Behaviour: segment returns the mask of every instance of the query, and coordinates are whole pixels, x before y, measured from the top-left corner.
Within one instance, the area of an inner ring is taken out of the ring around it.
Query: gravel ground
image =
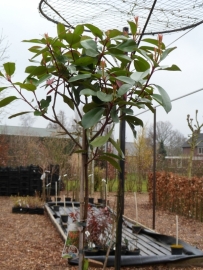
[[[71,270],[78,269],[67,265],[67,261],[61,258],[64,242],[49,219],[48,215],[46,213],[42,216],[38,215],[12,214],[12,202],[9,197],[0,197],[1,206],[0,217],[0,270],[40,270],[44,269],[51,270]],[[199,222],[179,216],[179,238],[188,243],[202,250],[203,250],[203,224]],[[175,236],[176,229],[175,220],[175,214],[171,214],[157,209],[156,216],[155,230],[160,233]],[[152,205],[149,204],[147,194],[137,194],[138,208],[138,221],[147,227],[152,229]],[[135,219],[135,214],[134,197],[132,193],[125,193],[125,215],[131,219]],[[159,270],[163,269],[174,269],[176,268],[161,266],[151,266],[143,268],[139,268],[140,270],[149,269],[155,269]],[[115,194],[109,194],[109,203],[112,208],[115,203]],[[177,269],[203,269],[203,267],[195,267],[189,266],[189,268],[183,267]],[[99,195],[95,194],[95,198]],[[138,268],[130,268],[134,270]]]

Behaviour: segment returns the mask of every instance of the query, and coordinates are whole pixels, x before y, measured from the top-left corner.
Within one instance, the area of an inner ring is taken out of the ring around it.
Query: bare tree
[[[67,117],[64,111],[62,110],[60,110],[58,114],[56,115],[56,119],[57,118],[59,123],[60,123],[65,127],[67,127],[68,123],[67,122]],[[47,126],[47,128],[52,129],[60,130],[61,128],[59,124],[57,123],[49,122]]]
[[[6,41],[6,38],[3,34],[3,30],[0,35],[0,65],[1,67],[1,63],[5,60],[7,59],[7,51],[9,47],[8,41]]]
[[[8,40],[7,42],[5,35],[4,37],[3,32],[4,31],[1,31],[0,36],[0,67],[2,67],[2,62],[6,60],[8,58],[8,54],[7,54],[9,46]],[[1,121],[5,116],[6,114],[6,110],[5,108],[1,108],[0,111],[0,123]],[[2,93],[4,92],[0,91],[0,100],[4,99],[5,97],[6,92]],[[0,79],[1,81],[1,77],[0,75]]]
[[[196,147],[201,141],[198,142],[198,138],[202,127],[203,127],[203,122],[200,126],[198,119],[197,120],[198,110],[196,110],[195,119],[195,124],[193,124],[193,120],[188,113],[187,118],[188,127],[190,128],[190,129],[192,133],[190,136],[190,140],[189,138],[188,143],[190,146],[190,155],[188,169],[188,177],[190,180],[191,176],[192,168],[192,164],[194,153],[194,151]]]
[[[182,133],[177,130],[173,130],[173,128],[172,124],[168,121],[164,122],[162,121],[158,121],[156,124],[156,140],[159,148],[161,142],[162,143],[163,143],[167,153],[167,155],[172,156],[177,156],[181,154],[182,152],[182,146],[186,139]],[[148,130],[148,136],[151,147],[153,144],[154,128],[151,124]]]
[[[37,119],[33,117],[29,114],[24,114],[26,115],[21,115],[20,118],[20,125],[24,127],[31,127],[34,123],[36,120]]]

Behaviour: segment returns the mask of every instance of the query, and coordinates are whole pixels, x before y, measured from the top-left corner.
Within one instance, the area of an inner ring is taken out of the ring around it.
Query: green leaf
[[[34,113],[35,116],[42,116],[43,114],[41,111],[37,110],[35,110]]]
[[[81,57],[75,61],[75,65],[79,65],[86,66],[91,64],[96,60],[94,58],[87,56],[83,57]]]
[[[132,61],[132,59],[128,56],[124,54],[111,54],[112,56],[116,58],[122,62],[123,62],[127,63]]]
[[[49,108],[48,107],[51,101],[51,96],[47,96],[45,101],[45,99],[42,99],[40,102],[41,105],[41,109]]]
[[[132,86],[133,85],[128,84],[124,84],[118,89],[117,94],[120,96],[122,96],[128,92]]]
[[[119,171],[121,170],[120,167],[119,163],[112,158],[108,156],[104,155],[103,155],[99,157],[99,160],[104,160],[110,163],[113,167]]]
[[[79,35],[79,36],[83,34],[84,30],[84,26],[82,25],[77,25],[74,30],[74,34]]]
[[[26,67],[25,71],[26,73],[30,73],[30,76],[36,76],[43,75],[47,72],[47,68],[44,66],[29,66],[27,67]]]
[[[8,62],[4,64],[3,65],[7,75],[11,76],[11,74],[12,76],[15,71],[15,63],[11,62]]]
[[[124,41],[115,47],[118,49],[124,52],[133,52],[137,50],[137,46],[136,42],[132,39],[127,39],[129,40]]]
[[[179,67],[177,65],[174,65],[165,67],[160,66],[157,70],[162,70],[175,71],[181,71]]]
[[[41,40],[39,39],[24,40],[22,42],[36,43],[45,44],[45,39],[44,38],[42,39]]]
[[[128,123],[130,123],[135,126],[143,126],[143,121],[139,118],[135,117],[137,116],[125,115],[124,118]]]
[[[28,49],[30,52],[36,53],[40,52],[38,51],[42,49],[42,47],[40,46],[34,46]]]
[[[109,102],[113,100],[113,95],[111,94],[107,94],[100,91],[97,91],[96,93],[98,98],[102,101],[105,102]]]
[[[63,255],[62,256],[63,259],[68,259],[72,258],[72,254],[65,254]]]
[[[96,57],[99,53],[97,50],[97,44],[94,40],[90,39],[85,39],[87,40],[84,40],[80,42],[82,47],[86,49],[85,53],[87,53],[85,54],[92,57]]]
[[[65,33],[66,35],[66,30],[64,24],[58,23],[57,26],[57,32],[58,36],[60,39],[64,39]]]
[[[91,74],[80,74],[75,76],[74,76],[69,79],[68,82],[74,82],[80,80],[84,80],[91,77]]]
[[[67,44],[68,42],[71,48],[74,44],[75,44],[79,42],[81,38],[80,35],[79,35],[75,33],[66,33],[64,37],[64,38],[67,42]]]
[[[94,96],[97,96],[97,92],[94,91],[90,89],[85,88],[87,89],[82,89],[84,90],[80,91],[80,95]]]
[[[162,107],[162,103],[163,101],[161,95],[157,94],[153,94],[151,95],[154,100],[157,101]]]
[[[132,85],[130,86],[134,85],[135,81],[132,79],[128,77],[124,76],[119,76],[115,78],[117,79],[115,80],[118,80],[126,83],[127,84]]]
[[[20,86],[20,88],[25,89],[29,91],[35,91],[36,90],[36,86],[34,84],[24,83],[23,83],[18,82],[14,84]]]
[[[38,85],[46,81],[53,76],[51,75],[53,74],[44,74],[46,75],[41,76],[38,81],[37,84]]]
[[[101,107],[97,107],[89,111],[82,117],[82,122],[81,120],[82,126],[85,128],[83,129],[87,129],[95,125],[100,119],[105,110],[106,109]]]
[[[119,121],[118,113],[116,109],[116,106],[114,106],[110,112],[111,117],[114,123],[118,123]]]
[[[169,48],[163,51],[162,55],[161,53],[160,61],[163,61],[169,54],[171,52],[178,47],[171,47],[173,48]]]
[[[5,98],[1,100],[0,101],[0,108],[5,106],[9,104],[13,101],[17,99],[19,99],[15,96],[10,96]]]
[[[100,29],[95,26],[91,24],[84,24],[85,26],[86,27],[91,31],[93,35],[100,38],[101,39],[102,39],[103,33]]]
[[[165,110],[167,113],[171,111],[172,107],[170,98],[166,91],[160,86],[158,85],[153,84],[155,85],[155,86],[158,90],[162,98],[162,105]]]
[[[113,38],[117,36],[122,35],[122,32],[116,29],[111,29],[113,30],[109,30],[105,32],[106,36],[110,38]]]
[[[49,53],[47,45],[46,47],[41,49],[42,50],[37,50],[34,56],[31,58],[32,60],[37,57],[37,56],[42,55],[45,53],[46,53],[46,57]],[[46,60],[45,57],[44,60]]]
[[[135,35],[137,31],[137,27],[136,23],[132,21],[128,21],[129,26],[130,24],[131,34],[134,35]]]
[[[9,116],[8,118],[10,119],[24,114],[31,113],[33,112],[31,111],[24,111],[26,112],[22,112]]]
[[[125,113],[129,115],[133,115],[134,113],[134,111],[132,109],[128,108],[124,108],[121,110]]]
[[[137,82],[138,82],[142,80],[150,73],[150,69],[147,70],[143,72],[135,72],[130,75],[130,78]]]
[[[0,92],[3,91],[3,90],[9,88],[7,87],[0,87]]]
[[[82,270],[88,270],[89,268],[89,262],[87,258],[84,258],[84,262],[83,265]]]
[[[66,95],[62,95],[63,97],[64,102],[73,110],[74,110],[74,102],[71,100],[73,99],[71,99],[67,96]]]
[[[96,138],[91,142],[89,143],[94,147],[100,147],[102,146],[108,141],[112,134],[113,128],[104,136],[99,136]]]
[[[149,69],[150,67],[150,63],[149,65],[148,61],[146,61],[143,57],[135,55],[134,66],[136,70],[136,71],[141,72],[143,72]]]
[[[108,156],[113,158],[118,159],[120,160],[120,156],[116,155],[112,153],[110,153],[106,152],[108,153],[103,153],[104,156]]]
[[[94,102],[90,102],[92,103],[88,103],[84,105],[83,109],[84,113],[86,113],[91,110],[97,107],[97,104]]]
[[[28,73],[32,73],[36,68],[36,66],[29,66],[25,68],[25,72]]]
[[[115,142],[112,138],[109,138],[109,142],[114,146],[118,153],[121,158],[124,159],[125,157],[120,147],[119,143]]]
[[[158,47],[159,43],[157,39],[145,38],[147,39],[143,39],[142,42],[146,42],[154,45]],[[165,45],[163,42],[161,45],[161,49],[164,50],[165,49]]]

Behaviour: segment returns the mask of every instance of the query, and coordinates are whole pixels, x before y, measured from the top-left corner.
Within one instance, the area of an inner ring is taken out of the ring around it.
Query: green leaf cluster
[[[25,68],[26,77],[23,82],[13,82],[12,77],[15,71],[15,63],[9,62],[3,65],[4,70],[0,72],[0,76],[8,80],[17,91],[18,96],[8,96],[0,102],[0,107],[6,106],[23,95],[28,91],[33,95],[34,105],[29,100],[24,99],[30,106],[34,115],[44,117],[49,120],[49,109],[55,111],[55,106],[57,99],[62,98],[62,102],[66,104],[69,109],[78,111],[80,118],[79,122],[82,128],[88,131],[100,122],[102,126],[98,132],[97,138],[90,139],[89,144],[93,147],[100,147],[108,141],[117,149],[118,153],[117,157],[123,158],[117,143],[111,138],[112,132],[104,136],[103,133],[105,126],[118,123],[123,118],[130,127],[135,137],[137,125],[142,125],[142,121],[134,115],[135,109],[141,109],[147,107],[153,111],[153,107],[157,102],[164,108],[167,113],[171,110],[171,104],[169,96],[162,87],[151,83],[150,80],[155,71],[176,71],[181,70],[175,65],[167,66],[163,66],[162,62],[175,48],[166,48],[164,44],[160,40],[149,38],[143,40],[144,44],[138,48],[137,41],[137,27],[136,23],[132,21],[128,21],[129,26],[133,35],[130,37],[115,29],[111,29],[105,32],[91,24],[78,25],[71,31],[66,29],[64,25],[59,23],[57,26],[57,37],[50,37],[46,34],[43,38],[39,39],[24,40],[24,42],[35,43],[29,50],[32,54],[30,61],[32,64]],[[111,163],[114,167],[119,168],[115,156],[110,156],[105,154],[99,158],[106,160]],[[31,111],[23,111],[10,116],[10,118],[27,113]],[[4,91],[8,87],[2,86],[0,91]],[[42,98],[37,98],[40,91],[40,96],[45,96]],[[90,33],[86,32],[87,29]]]

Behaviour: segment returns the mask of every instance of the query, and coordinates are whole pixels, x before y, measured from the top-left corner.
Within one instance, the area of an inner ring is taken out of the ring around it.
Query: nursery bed
[[[121,266],[126,267],[156,265],[162,265],[185,266],[189,265],[198,266],[203,266],[203,251],[196,248],[190,245],[183,241],[179,240],[179,244],[183,245],[183,251],[182,255],[171,255],[171,250],[170,245],[175,244],[176,239],[174,237],[156,233],[152,230],[143,227],[139,233],[140,234],[133,234],[132,231],[133,222],[129,221],[130,220],[124,218],[125,225],[122,232],[123,236],[128,239],[132,246],[136,243],[140,251],[140,255],[121,255]],[[66,206],[64,209],[64,204],[61,202],[58,203],[59,207],[59,211],[54,211],[53,206],[56,204],[52,202],[46,204],[46,208],[49,215],[59,232],[65,241],[67,233],[67,227],[61,223],[61,217],[65,212],[68,214],[73,211],[73,207],[71,202],[66,202]],[[89,258],[103,263],[105,259],[105,256],[86,256]],[[114,265],[115,256],[108,256],[107,267],[115,266]],[[77,259],[68,260],[70,265],[77,265],[78,263]],[[78,208],[80,203],[74,202],[74,207]],[[69,224],[72,220],[69,216]],[[97,207],[94,207],[95,211],[97,211]]]

